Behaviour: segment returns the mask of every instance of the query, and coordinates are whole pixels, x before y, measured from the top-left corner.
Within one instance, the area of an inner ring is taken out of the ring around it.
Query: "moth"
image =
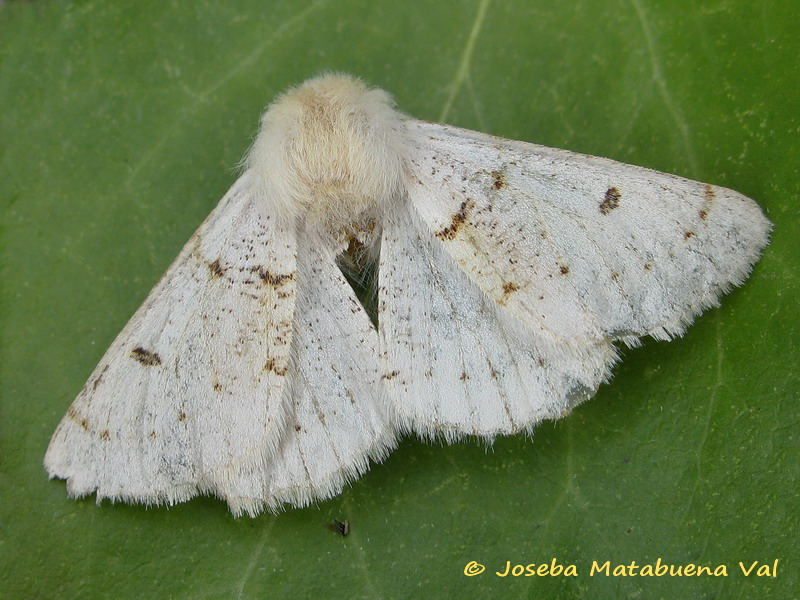
[[[616,343],[635,346],[643,335],[663,341],[681,335],[694,318],[745,279],[767,243],[771,225],[755,202],[731,190],[617,162],[413,119],[397,111],[389,94],[348,75],[326,73],[286,92],[267,109],[241,176],[193,236],[101,360],[55,432],[43,462],[50,476],[66,479],[69,495],[169,506],[206,493],[224,499],[235,516],[301,506],[335,495],[393,449],[400,435],[410,433],[451,442],[469,436],[487,439],[531,430],[540,421],[559,418],[593,395],[618,358]],[[353,263],[373,265],[377,306],[374,323],[344,274]]]

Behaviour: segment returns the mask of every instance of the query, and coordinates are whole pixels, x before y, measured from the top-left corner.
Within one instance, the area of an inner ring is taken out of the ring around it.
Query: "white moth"
[[[562,417],[605,382],[617,357],[616,340],[632,346],[645,334],[661,340],[680,335],[698,314],[717,303],[721,294],[744,281],[767,241],[771,225],[754,202],[734,191],[607,160],[412,119],[396,111],[389,95],[350,76],[331,74],[315,78],[285,93],[265,112],[243,174],[202,225],[111,346],[57,428],[44,460],[49,476],[66,479],[70,495],[169,505],[206,493],[225,499],[234,515],[305,505],[334,495],[390,452],[403,432],[455,440],[468,435],[484,438],[530,430],[540,421]],[[357,247],[377,263],[377,327],[342,274],[342,257]]]

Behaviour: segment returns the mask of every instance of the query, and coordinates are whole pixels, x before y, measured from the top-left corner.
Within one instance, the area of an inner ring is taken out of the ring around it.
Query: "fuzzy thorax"
[[[336,236],[366,227],[377,218],[380,204],[397,196],[402,188],[405,159],[405,128],[403,116],[395,110],[392,98],[381,89],[370,89],[359,79],[347,75],[327,74],[310,80],[280,96],[262,116],[260,131],[247,157],[247,166],[253,174],[257,191],[263,194],[266,203],[285,219],[303,219],[307,228],[316,227],[319,232]]]

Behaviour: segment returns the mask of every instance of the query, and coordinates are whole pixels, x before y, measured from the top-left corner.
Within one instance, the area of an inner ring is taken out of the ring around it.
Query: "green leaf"
[[[7,598],[346,598],[475,597],[548,598],[787,598],[798,588],[798,244],[799,14],[793,1],[660,2],[603,0],[567,2],[305,0],[301,1],[175,2],[92,0],[70,3],[41,0],[0,4],[0,204],[2,208],[2,417],[0,421],[0,587]],[[279,91],[325,69],[350,71],[392,92],[407,113],[508,137],[597,154],[730,187],[756,199],[776,224],[771,244],[748,282],[703,316],[681,340],[626,351],[613,381],[566,419],[538,427],[534,438],[500,438],[489,451],[478,444],[430,445],[410,439],[340,496],[308,509],[234,520],[220,500],[202,498],[168,509],[69,500],[63,482],[48,481],[40,463],[53,430],[98,359],[194,230],[234,180],[236,164],[250,143],[262,108]],[[591,561],[646,565],[659,559],[670,564],[726,565],[729,576],[590,576]],[[507,563],[545,563],[575,564],[579,576],[497,577]],[[738,565],[779,559],[777,577],[744,576]],[[351,534],[343,538],[325,528],[333,518],[350,521]],[[463,575],[469,560],[487,565],[481,576]]]

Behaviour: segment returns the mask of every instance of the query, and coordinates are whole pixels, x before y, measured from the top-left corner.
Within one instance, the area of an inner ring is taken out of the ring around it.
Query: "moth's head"
[[[383,90],[368,87],[359,79],[345,74],[325,74],[310,80],[278,97],[263,115],[260,131],[245,161],[269,206],[273,206],[284,217],[301,217],[330,231],[345,228],[369,212],[374,213],[380,204],[401,193],[406,151],[404,117],[395,110],[392,98]]]

